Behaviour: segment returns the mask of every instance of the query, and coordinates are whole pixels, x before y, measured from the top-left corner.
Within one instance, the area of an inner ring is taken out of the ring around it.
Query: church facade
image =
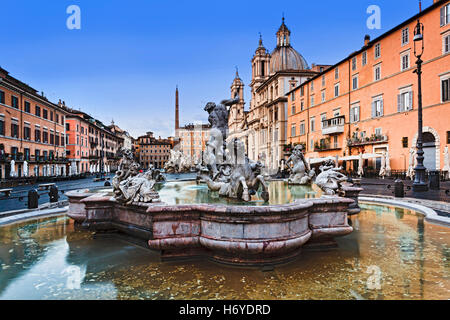
[[[261,36],[258,47],[252,59],[252,79],[249,85],[251,89],[251,99],[249,105],[249,110],[245,111],[244,84],[237,72],[231,87],[231,98],[240,97],[239,103],[230,108],[229,125],[229,134],[228,139],[238,138],[246,144],[247,152],[250,159],[263,161],[270,174],[276,172],[286,158],[284,150],[288,140],[287,123],[287,116],[288,98],[286,94],[290,91],[317,74],[329,66],[314,66],[310,68],[301,54],[296,51],[291,45],[291,32],[285,24],[284,19],[276,35],[277,39],[277,46],[271,53],[265,48]]]

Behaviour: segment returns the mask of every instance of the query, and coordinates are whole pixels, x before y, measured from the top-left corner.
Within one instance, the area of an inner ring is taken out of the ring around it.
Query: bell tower
[[[245,106],[244,97],[244,84],[239,76],[238,70],[236,67],[236,75],[231,86],[231,98],[233,99],[239,96],[239,103],[231,106],[230,111],[230,118],[229,124],[233,125],[234,123],[238,123],[244,120],[244,104]]]
[[[260,86],[263,82],[269,78],[270,54],[266,48],[264,47],[262,37],[260,33],[259,45],[255,52],[255,53],[252,59],[252,80],[250,84],[252,91],[252,103],[250,107],[251,109],[255,96],[255,92],[256,88]]]

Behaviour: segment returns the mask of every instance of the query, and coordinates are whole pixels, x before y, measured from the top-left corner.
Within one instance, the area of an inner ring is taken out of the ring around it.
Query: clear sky
[[[52,101],[64,100],[69,106],[86,112],[108,124],[112,120],[135,137],[148,131],[165,137],[174,134],[174,109],[176,84],[180,90],[180,124],[202,121],[206,122],[207,115],[202,109],[209,100],[216,102],[230,96],[230,88],[237,65],[241,77],[247,86],[251,79],[251,59],[258,44],[258,32],[262,33],[265,47],[272,51],[276,44],[275,34],[280,25],[283,12],[291,33],[291,45],[307,59],[307,63],[334,64],[352,52],[362,47],[364,35],[368,34],[373,38],[385,32],[418,12],[418,0],[339,0],[306,1],[302,0],[268,1],[232,0],[222,1],[178,0],[174,1],[158,0],[3,0],[0,6],[2,29],[1,36],[0,65],[13,76],[44,93]],[[81,30],[70,30],[66,27],[67,7],[74,4],[81,8]],[[369,16],[366,11],[371,4],[381,7],[381,30],[369,30],[365,24]],[[433,0],[423,0],[423,8],[432,4]],[[246,100],[248,105],[249,90],[246,86]]]

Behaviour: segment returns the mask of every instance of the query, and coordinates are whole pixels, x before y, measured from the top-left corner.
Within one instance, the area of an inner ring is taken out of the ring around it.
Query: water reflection
[[[166,203],[171,204],[211,203],[220,204],[251,205],[264,205],[265,203],[260,196],[260,192],[252,198],[254,199],[247,203],[232,199],[227,199],[219,196],[218,192],[211,192],[205,184],[198,184],[194,181],[185,181],[175,182],[171,181],[159,186],[158,190],[161,200]],[[323,192],[316,186],[286,186],[284,182],[280,181],[273,181],[269,183],[270,204],[274,205],[291,203],[296,199],[306,199],[320,197]]]
[[[0,299],[329,299],[450,299],[449,229],[427,223],[413,211],[370,205],[362,205],[362,213],[351,218],[355,231],[348,236],[338,239],[339,248],[326,251],[309,251],[305,249],[297,260],[289,264],[277,267],[271,272],[263,272],[259,269],[232,268],[212,263],[206,260],[161,263],[156,253],[113,238],[76,230],[72,222],[65,217],[43,219],[11,225],[0,228]],[[376,289],[371,288],[369,279],[379,275],[380,288]],[[278,199],[289,199],[289,195],[280,193]],[[403,219],[398,219],[400,213]]]

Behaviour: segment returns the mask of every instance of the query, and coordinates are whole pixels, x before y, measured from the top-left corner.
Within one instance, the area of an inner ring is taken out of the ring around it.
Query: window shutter
[[[410,91],[409,94],[409,110],[412,110],[413,108],[413,91]]]
[[[441,27],[444,26],[445,22],[445,7],[442,7],[440,10],[440,25]]]
[[[372,105],[372,118],[375,118],[376,116],[376,104],[373,100]]]
[[[399,94],[398,97],[398,112],[401,112],[401,94]]]
[[[384,100],[381,100],[380,103],[380,116],[383,116],[384,114]]]

